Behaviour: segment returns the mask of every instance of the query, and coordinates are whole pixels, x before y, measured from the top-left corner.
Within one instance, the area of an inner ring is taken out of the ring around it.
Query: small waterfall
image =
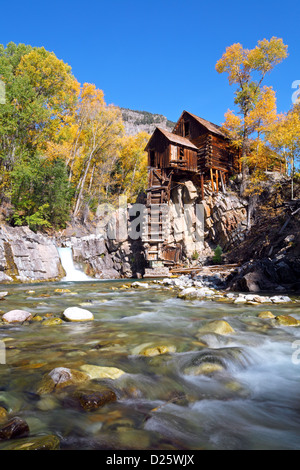
[[[57,249],[61,260],[61,263],[66,273],[66,276],[61,280],[66,281],[88,281],[94,279],[89,277],[84,273],[84,272],[76,268],[74,264],[72,253],[72,251],[70,247],[61,247]]]

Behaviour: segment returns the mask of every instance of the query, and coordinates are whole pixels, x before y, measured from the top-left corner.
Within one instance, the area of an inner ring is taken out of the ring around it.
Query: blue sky
[[[164,114],[171,120],[176,121],[184,109],[218,124],[223,122],[224,112],[233,106],[234,89],[230,87],[225,74],[219,75],[215,70],[215,64],[229,45],[239,42],[246,48],[254,48],[258,40],[274,36],[282,38],[289,47],[289,57],[268,76],[265,84],[273,86],[277,93],[279,112],[288,111],[292,104],[292,82],[300,79],[300,1],[291,0],[280,1],[256,0],[249,2],[236,1],[168,0],[88,0],[84,2],[76,0],[53,0],[49,2],[16,0],[12,2],[1,2],[0,43],[5,45],[10,41],[44,47],[71,66],[73,73],[80,83],[93,83],[105,93],[106,102],[124,107]]]

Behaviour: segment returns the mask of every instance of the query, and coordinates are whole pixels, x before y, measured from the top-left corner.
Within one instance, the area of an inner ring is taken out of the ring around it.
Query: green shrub
[[[213,262],[215,264],[221,264],[222,262],[222,249],[219,244],[214,251]]]

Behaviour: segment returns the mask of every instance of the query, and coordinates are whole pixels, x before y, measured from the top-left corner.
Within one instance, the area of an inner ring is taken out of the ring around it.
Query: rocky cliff
[[[0,226],[0,282],[26,282],[39,281],[58,280],[64,275],[59,256],[55,243],[53,239],[41,234],[37,234],[33,232],[27,227],[16,227]]]
[[[124,108],[120,108],[122,113],[122,118],[124,123],[125,129],[125,133],[128,135],[135,135],[141,132],[145,132],[151,135],[154,131],[156,127],[160,127],[166,130],[171,132],[173,130],[175,123],[168,120],[165,116],[158,114],[154,114],[144,111],[137,111]]]
[[[228,285],[232,290],[250,292],[274,290],[281,291],[300,292],[300,182],[295,181],[294,193],[295,199],[291,201],[291,182],[289,178],[283,176],[279,177],[270,177],[269,181],[265,183],[262,193],[256,197],[253,206],[251,221],[251,228],[244,239],[239,245],[231,247],[226,257],[229,262],[237,262],[241,266],[228,278]]]
[[[204,190],[205,199],[201,201],[200,189],[194,185],[192,181],[188,180],[174,188],[171,195],[170,208],[170,233],[168,239],[168,243],[181,243],[186,263],[197,265],[198,263],[207,264],[213,255],[216,247],[220,245],[223,251],[227,251],[230,247],[235,246],[243,240],[245,236],[247,227],[247,212],[248,202],[242,198],[239,197],[237,193],[228,189],[226,193],[211,194],[210,184],[205,185]]]

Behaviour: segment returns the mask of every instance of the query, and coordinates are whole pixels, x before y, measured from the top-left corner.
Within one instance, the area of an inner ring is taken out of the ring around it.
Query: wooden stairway
[[[149,173],[149,182],[147,192],[147,200],[144,224],[145,229],[143,239],[144,243],[147,244],[146,253],[146,260],[151,263],[160,262],[160,255],[162,244],[164,243],[166,236],[166,221],[164,211],[167,207],[170,197],[172,175],[172,171],[168,177],[163,174],[161,170],[154,168],[150,168]]]

